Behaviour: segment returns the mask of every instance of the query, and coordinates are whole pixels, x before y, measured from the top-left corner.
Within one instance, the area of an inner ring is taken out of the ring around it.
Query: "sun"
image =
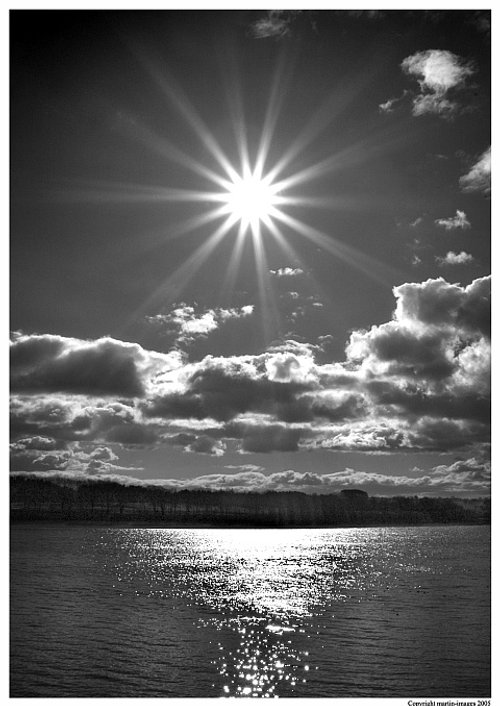
[[[258,170],[251,171],[247,168],[242,175],[235,174],[227,184],[226,191],[223,195],[223,210],[234,223],[239,222],[244,233],[249,227],[254,231],[262,222],[268,225],[271,218],[276,215],[276,208],[280,200],[277,194],[279,188],[272,183],[270,177],[263,177]]]

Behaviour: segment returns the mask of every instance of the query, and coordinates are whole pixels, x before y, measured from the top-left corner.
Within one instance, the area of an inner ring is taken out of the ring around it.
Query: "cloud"
[[[405,90],[400,97],[394,97],[380,104],[379,105],[379,112],[388,114],[394,112],[395,108],[405,99],[409,92]]]
[[[77,385],[71,379],[72,364],[61,368],[59,358],[79,353],[80,360],[87,361],[87,352],[109,355],[109,345],[60,337],[20,336],[14,339],[13,374],[16,385],[12,397],[12,439],[21,446],[13,448],[25,465],[44,464],[44,468],[67,468],[69,443],[117,444],[122,446],[176,444],[188,452],[222,456],[229,446],[243,453],[264,453],[318,448],[383,453],[399,450],[470,451],[489,443],[491,278],[482,276],[466,286],[451,283],[441,277],[420,282],[407,282],[394,288],[395,306],[390,320],[367,329],[353,330],[347,343],[344,362],[328,360],[325,350],[332,336],[324,336],[318,345],[289,339],[277,342],[261,354],[209,357],[189,363],[180,354],[160,354],[113,340],[110,351],[133,362],[134,379],[141,386],[142,396],[126,397],[128,376],[112,383],[121,393],[112,395],[108,382],[81,384],[81,371],[76,369]],[[92,458],[92,468],[101,471],[102,462],[116,466],[116,461]]]
[[[254,464],[240,464],[236,465],[226,465],[225,468],[231,470],[242,472],[247,471],[264,471],[265,469],[264,467]]]
[[[277,277],[297,277],[304,274],[304,270],[298,267],[296,268],[288,267],[285,267],[274,270],[270,270],[271,274]]]
[[[36,392],[44,391],[106,396],[141,397],[145,394],[145,378],[160,368],[179,366],[179,358],[157,353],[147,352],[137,344],[120,341],[107,337],[92,341],[49,335],[31,335],[15,334],[10,346],[11,366],[11,390],[18,391]]]
[[[15,443],[11,444],[11,449],[21,451],[28,450],[41,450],[45,451],[49,450],[53,450],[61,447],[61,442],[53,438],[42,436],[31,437],[18,439]]]
[[[267,453],[276,451],[287,452],[292,452],[297,451],[301,433],[300,429],[289,426],[285,424],[276,424],[248,425],[244,424],[240,426],[241,448],[242,452],[255,453]]]
[[[298,11],[271,10],[267,12],[267,16],[256,21],[251,26],[251,31],[254,37],[258,39],[273,38],[280,39],[288,36],[291,32],[291,22],[298,13]]]
[[[436,261],[440,267],[441,266],[451,265],[449,266],[468,264],[474,262],[474,257],[470,254],[463,251],[457,253],[450,251],[443,257],[436,256]]]
[[[410,222],[409,225],[410,227],[415,228],[423,222],[423,217],[417,217],[414,221]]]
[[[324,474],[308,471],[303,472],[290,469],[267,474],[262,467],[250,464],[241,466],[230,466],[226,467],[237,472],[225,473],[211,473],[187,479],[160,479],[144,481],[127,477],[114,477],[119,483],[143,485],[155,485],[178,490],[230,490],[241,492],[295,491],[312,494],[337,493],[347,488],[357,487],[364,490],[371,495],[415,495],[424,496],[441,495],[445,492],[454,495],[469,494],[484,495],[489,493],[491,470],[490,464],[473,457],[465,460],[459,460],[449,465],[442,465],[427,469],[414,468],[408,475],[394,475],[358,470],[348,467],[342,470]],[[61,477],[61,472],[54,472],[54,477]],[[101,476],[103,480],[108,476]]]
[[[254,305],[246,305],[239,308],[213,308],[204,310],[198,314],[195,307],[182,303],[166,314],[160,314],[146,317],[148,323],[161,327],[163,331],[174,336],[177,343],[189,344],[199,338],[205,338],[215,331],[221,326],[231,320],[237,320],[251,316],[254,311]]]
[[[11,434],[14,439],[22,439],[26,433],[51,435],[58,440],[112,442],[133,446],[154,444],[159,440],[160,432],[157,425],[141,418],[137,408],[133,405],[110,401],[90,401],[87,397],[61,395],[56,397],[49,395],[23,395],[13,395],[11,402]]]
[[[192,366],[192,371],[187,377],[182,388],[154,398],[144,405],[143,412],[147,417],[174,418],[210,418],[221,421],[228,421],[240,414],[248,412],[272,412],[276,405],[291,400],[297,391],[308,389],[315,381],[308,379],[309,356],[286,355],[279,353],[269,353],[259,356],[246,356],[226,358],[215,358],[208,356],[198,364]]]
[[[491,189],[491,146],[485,151],[473,165],[470,169],[468,173],[460,177],[459,184],[462,191],[466,193],[479,192],[489,196]]]
[[[489,336],[491,313],[491,276],[476,279],[465,287],[449,283],[441,277],[436,279],[429,279],[421,283],[406,283],[393,289],[397,301],[394,319],[416,328],[431,326],[440,328],[444,336],[457,336],[466,339],[472,334]]]
[[[407,74],[419,77],[418,81],[422,91],[429,91],[439,94],[443,94],[453,88],[464,85],[465,81],[473,72],[471,66],[462,60],[457,55],[445,50],[426,50],[405,58],[402,63],[402,67]]]
[[[414,54],[405,58],[401,65],[404,72],[410,76],[417,78],[420,88],[420,92],[413,100],[413,115],[420,116],[427,114],[435,114],[444,118],[452,117],[462,110],[460,103],[456,99],[457,92],[465,88],[469,77],[474,73],[473,66],[448,50],[426,50]]]
[[[11,472],[22,472],[50,474],[56,472],[63,471],[80,476],[93,476],[112,473],[134,472],[142,469],[124,466],[114,463],[118,458],[117,454],[109,447],[100,445],[89,450],[83,449],[78,442],[67,443],[61,447],[60,442],[53,440],[52,448],[48,450],[32,444],[23,439],[11,444],[10,454],[11,464]]]
[[[472,17],[469,22],[475,27],[477,31],[486,36],[489,37],[491,33],[491,10],[478,10],[473,13]]]
[[[224,455],[226,445],[220,439],[216,439],[206,434],[199,435],[181,432],[173,435],[167,435],[163,438],[170,444],[176,446],[182,446],[186,452],[201,453],[216,456]]]
[[[432,469],[430,482],[432,486],[447,486],[447,489],[464,491],[471,490],[485,490],[489,489],[491,481],[491,463],[474,458],[464,460],[459,460],[447,466],[443,464]]]
[[[445,230],[466,229],[470,228],[471,226],[470,222],[467,219],[465,212],[457,210],[455,216],[447,218],[442,218],[434,220],[437,226],[445,228]]]

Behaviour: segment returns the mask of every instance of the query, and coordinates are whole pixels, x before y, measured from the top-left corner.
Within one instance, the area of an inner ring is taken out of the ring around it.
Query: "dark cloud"
[[[397,301],[396,315],[398,319],[429,326],[450,327],[470,333],[489,335],[491,322],[491,277],[487,276],[475,280],[469,285],[464,287],[446,282],[443,278],[431,279],[421,283],[409,283],[396,287],[394,291]]]
[[[375,406],[382,407],[390,406],[396,408],[392,413],[398,412],[408,419],[416,418],[422,415],[452,419],[475,420],[485,424],[485,434],[488,435],[491,409],[489,395],[483,395],[471,391],[458,395],[445,389],[439,393],[431,393],[415,384],[406,384],[402,387],[387,381],[371,381],[366,384]]]
[[[297,451],[301,434],[300,430],[295,428],[277,424],[255,425],[243,425],[238,425],[241,436],[241,447],[242,451],[247,452],[266,453],[275,451],[290,452]]]
[[[200,435],[193,440],[193,442],[186,447],[187,450],[193,452],[219,456],[224,454],[225,446],[221,440],[214,439],[207,435]]]
[[[197,435],[193,433],[179,432],[181,433],[170,435],[168,434],[164,436],[164,440],[171,445],[183,447],[186,452],[202,453],[217,456],[223,455],[225,450],[225,445],[220,439],[216,439],[207,434],[203,434]]]
[[[183,392],[175,392],[158,397],[145,405],[143,411],[147,417],[174,418],[192,418],[199,419],[210,418],[221,421],[228,421],[240,414],[248,412],[263,412],[272,413],[276,406],[292,402],[297,392],[308,389],[311,385],[302,378],[301,360],[291,354],[278,354],[265,356],[224,359],[215,359],[208,357],[197,366],[189,377]]]
[[[369,354],[373,355],[378,361],[388,364],[385,371],[387,375],[415,375],[419,377],[434,378],[442,378],[447,377],[452,373],[454,368],[453,363],[447,355],[446,343],[439,334],[433,333],[419,335],[414,332],[391,323],[374,328],[367,339]]]
[[[15,443],[32,438],[31,444],[47,444],[75,441],[129,446],[168,443],[181,446],[186,452],[222,455],[229,439],[243,452],[297,451],[300,447],[384,453],[402,449],[441,451],[474,449],[490,440],[490,277],[482,277],[465,286],[447,283],[443,278],[403,284],[393,289],[397,303],[391,320],[367,330],[353,331],[347,346],[345,362],[319,363],[316,358],[324,354],[319,345],[288,339],[277,341],[265,352],[257,355],[208,357],[192,364],[170,354],[157,354],[135,346],[105,339],[94,343],[41,337],[16,338],[13,344],[14,373],[37,381],[67,377],[74,362],[59,369],[59,358],[79,353],[86,362],[89,348],[99,359],[113,353],[132,361],[135,377],[143,388],[142,398],[124,399],[127,375],[115,377],[113,384],[100,383],[101,397],[74,393],[79,384],[66,383],[66,392],[12,395],[12,430]],[[55,453],[59,448],[34,449],[25,441],[17,450],[28,466],[40,452]],[[113,462],[93,458],[91,469],[101,471],[99,464]],[[46,461],[60,468],[65,456]],[[115,385],[121,390],[114,400],[109,390]]]
[[[485,428],[484,424],[475,420],[450,419],[428,416],[422,416],[410,428],[408,434],[411,446],[416,449],[438,451],[450,451],[474,447],[479,444],[483,444],[489,440],[489,427]]]
[[[11,472],[42,472],[63,469],[67,467],[71,454],[70,450],[58,448],[59,444],[54,440],[54,447],[50,450],[27,446],[23,448],[22,441],[11,444],[10,453],[10,468]]]
[[[73,426],[74,408],[71,401],[30,395],[16,395],[11,398],[10,425],[11,435],[14,439],[26,434],[41,434],[58,438],[69,438],[73,437],[75,430]],[[85,426],[89,425],[89,421],[85,419]],[[82,425],[76,425],[80,429]]]
[[[40,391],[57,391],[93,395],[122,395],[126,397],[136,397],[145,394],[140,372],[142,349],[136,344],[131,344],[106,338],[90,342],[51,336],[19,336],[11,343],[11,382],[13,390]]]
[[[140,469],[122,466],[115,463],[119,457],[110,447],[99,445],[90,449],[85,449],[77,442],[66,443],[62,449],[60,442],[55,442],[55,448],[49,451],[28,445],[22,448],[24,440],[20,440],[11,444],[11,472],[40,473],[51,475],[62,471],[78,476],[94,476],[103,474],[127,472]]]
[[[125,423],[113,426],[107,430],[103,436],[103,440],[113,443],[118,443],[127,446],[148,446],[158,442],[159,440],[157,429],[150,425],[135,423]]]

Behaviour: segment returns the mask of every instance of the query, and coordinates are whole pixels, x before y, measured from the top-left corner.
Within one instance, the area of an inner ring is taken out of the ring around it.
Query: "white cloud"
[[[458,56],[447,50],[426,50],[406,57],[401,64],[403,70],[409,75],[417,78],[420,88],[420,93],[413,99],[413,115],[418,116],[429,114],[435,114],[448,118],[460,111],[460,105],[455,96],[457,91],[466,87],[467,79],[475,72],[471,65]]]
[[[474,262],[474,257],[470,254],[463,251],[457,253],[450,251],[443,257],[436,256],[436,260],[439,266],[443,266],[450,265],[450,266],[466,264]]]
[[[293,268],[288,266],[286,267],[280,268],[276,270],[270,270],[270,273],[278,277],[295,277],[304,274],[304,270],[300,268]]]
[[[481,192],[485,194],[489,194],[491,190],[491,147],[487,147],[489,148],[480,156],[478,160],[470,169],[468,173],[459,178],[459,183],[460,187],[463,192]]]
[[[466,215],[464,211],[457,210],[455,216],[447,218],[436,219],[435,222],[439,227],[443,227],[446,230],[463,229],[467,229],[471,227],[470,223],[467,219]]]
[[[178,355],[155,353],[121,341],[85,342],[60,337],[22,336],[14,339],[12,372],[14,381],[12,405],[13,452],[25,465],[56,469],[68,467],[70,442],[131,445],[169,443],[182,446],[186,451],[220,456],[228,447],[243,453],[264,453],[319,448],[387,453],[399,449],[468,450],[489,441],[490,277],[477,278],[469,286],[451,284],[441,277],[420,282],[408,282],[394,288],[395,308],[390,320],[366,330],[353,330],[347,345],[345,362],[317,363],[320,346],[286,339],[258,355],[210,356],[190,363]],[[113,383],[101,381],[95,370],[96,361],[100,370],[119,364]],[[105,464],[115,465],[115,459],[94,456],[84,462],[100,472]],[[141,397],[126,397],[132,384],[141,390]],[[72,451],[72,463],[82,461]],[[82,385],[82,364],[87,372]]]
[[[458,461],[447,466],[443,464],[427,470],[416,468],[412,470],[410,475],[391,475],[382,473],[362,471],[347,467],[342,470],[330,473],[303,472],[289,469],[268,474],[264,473],[261,467],[250,464],[241,466],[229,466],[225,468],[237,470],[233,473],[211,473],[187,479],[159,479],[151,481],[142,481],[128,477],[115,478],[120,482],[144,485],[156,485],[180,490],[189,489],[233,490],[243,492],[294,491],[314,494],[335,493],[354,486],[364,490],[369,494],[379,494],[398,495],[402,494],[421,495],[441,495],[443,491],[453,494],[472,493],[477,494],[488,494],[490,487],[490,464],[474,458]],[[61,472],[55,472],[55,477],[61,477]]]
[[[254,37],[258,39],[272,38],[282,38],[290,34],[291,31],[290,26],[292,21],[299,11],[270,10],[266,16],[254,22],[251,26],[251,30]]]
[[[406,95],[406,91],[399,97],[395,97],[390,99],[378,105],[380,113],[390,113],[394,112],[395,106],[403,100]]]
[[[162,326],[166,332],[173,334],[178,342],[189,344],[197,339],[206,337],[228,321],[249,317],[254,311],[254,305],[246,305],[239,308],[211,308],[198,313],[195,307],[182,303],[168,313],[145,317],[149,323]]]
[[[449,51],[443,50],[426,50],[405,58],[402,63],[403,70],[409,74],[417,77],[422,90],[429,90],[442,95],[452,88],[463,85],[468,77],[473,73],[473,69],[456,55]]]

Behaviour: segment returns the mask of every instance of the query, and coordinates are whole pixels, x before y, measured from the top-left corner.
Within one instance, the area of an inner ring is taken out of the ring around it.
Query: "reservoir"
[[[39,523],[14,525],[11,529],[11,697],[219,697],[223,696],[292,697],[486,697],[490,695],[490,526],[440,526],[321,529],[143,529]]]

